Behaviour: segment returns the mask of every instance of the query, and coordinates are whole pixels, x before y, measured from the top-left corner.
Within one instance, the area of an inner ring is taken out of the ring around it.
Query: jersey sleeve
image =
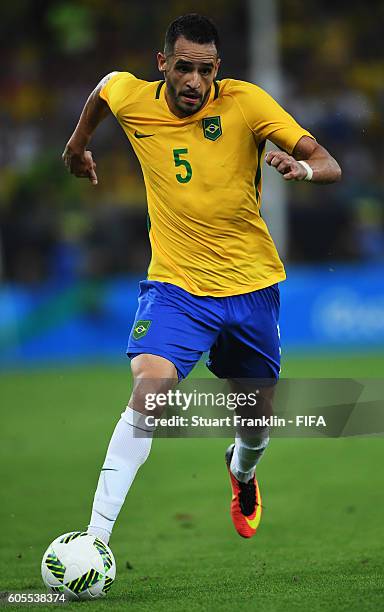
[[[118,118],[125,110],[129,103],[129,95],[133,87],[134,87],[138,80],[133,74],[126,72],[117,72],[110,78],[102,88],[99,95],[108,105],[114,115]]]
[[[297,143],[301,137],[306,136],[314,138],[310,133],[299,125],[291,115],[287,112],[265,91],[256,85],[249,83],[237,81],[232,89],[231,94],[235,99],[239,106],[245,120],[249,127],[254,133],[258,141],[269,140],[285,151],[291,154]]]

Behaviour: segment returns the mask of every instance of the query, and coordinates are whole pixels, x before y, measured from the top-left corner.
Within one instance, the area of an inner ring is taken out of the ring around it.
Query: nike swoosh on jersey
[[[146,138],[154,136],[156,134],[147,134],[139,133],[136,129],[134,133],[135,138],[139,139],[142,138]]]

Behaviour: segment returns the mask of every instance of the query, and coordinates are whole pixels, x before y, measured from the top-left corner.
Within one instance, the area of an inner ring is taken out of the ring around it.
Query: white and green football
[[[113,554],[109,546],[95,536],[84,532],[77,531],[61,535],[50,544],[43,557],[41,567],[42,578],[47,588],[53,593],[64,593],[68,599],[80,600],[104,597],[110,589],[114,581],[116,573],[116,566]]]

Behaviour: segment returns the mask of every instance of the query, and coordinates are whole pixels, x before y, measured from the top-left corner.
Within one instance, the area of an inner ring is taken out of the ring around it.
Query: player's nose
[[[200,76],[198,72],[199,71],[195,71],[191,73],[190,72],[190,76],[187,82],[187,84],[191,89],[195,89],[195,90],[199,89],[201,85]]]

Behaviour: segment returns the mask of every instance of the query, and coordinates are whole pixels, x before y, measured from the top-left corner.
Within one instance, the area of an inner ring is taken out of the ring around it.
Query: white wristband
[[[313,170],[309,164],[307,162],[303,161],[298,161],[305,169],[307,171],[307,175],[301,180],[310,181],[311,181],[313,176]]]

